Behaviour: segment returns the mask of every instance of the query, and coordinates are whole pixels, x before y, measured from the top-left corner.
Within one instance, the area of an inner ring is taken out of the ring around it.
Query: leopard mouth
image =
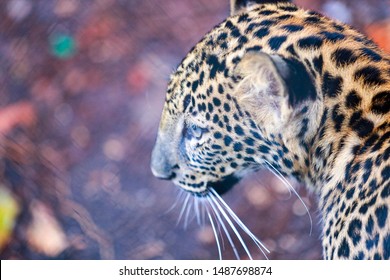
[[[233,188],[234,185],[238,183],[240,179],[237,177],[233,175],[229,175],[224,177],[219,181],[215,182],[211,182],[207,184],[207,189],[212,188],[220,195],[222,195],[226,193]]]

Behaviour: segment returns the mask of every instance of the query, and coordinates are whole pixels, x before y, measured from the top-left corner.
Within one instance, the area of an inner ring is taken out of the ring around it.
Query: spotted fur
[[[323,254],[325,259],[390,259],[390,128],[390,58],[371,41],[350,27],[314,12],[301,9],[286,1],[231,1],[232,15],[209,32],[188,54],[172,76],[168,88],[157,139],[152,158],[152,171],[158,177],[171,180],[180,187],[199,196],[207,194],[211,186],[222,194],[249,171],[253,171],[271,164],[283,175],[296,177],[318,196],[323,223]]]

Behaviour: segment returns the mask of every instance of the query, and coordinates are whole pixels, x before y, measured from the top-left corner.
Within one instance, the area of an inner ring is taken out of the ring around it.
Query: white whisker
[[[237,259],[240,259],[238,252],[234,243],[227,229],[223,220],[219,214],[219,212],[217,208],[215,208],[213,200],[208,196],[207,198],[210,205],[212,207],[217,218],[217,219],[221,225],[230,244],[231,245],[235,255]]]
[[[200,210],[200,199],[196,197],[195,199],[194,197],[195,203],[195,207],[194,205],[195,211],[196,219],[199,226],[201,225]]]
[[[244,230],[251,238],[266,258],[268,259],[264,250],[268,253],[270,253],[270,252],[262,242],[252,233],[232,210],[213,188],[210,188],[211,192],[214,195],[210,197],[215,201],[215,197],[221,202],[224,207],[232,217],[235,220],[242,230]]]
[[[189,193],[187,193],[187,195],[185,199],[180,213],[179,216],[176,226],[177,225],[179,224],[186,209],[188,204],[188,202],[190,198],[191,194]]]
[[[191,194],[190,199],[192,199],[192,204],[191,202],[189,203],[187,208],[185,217],[184,222],[184,228],[187,229],[188,225],[192,220],[192,218],[190,219],[189,217],[191,212],[192,211],[190,210],[194,208],[194,198]]]
[[[310,235],[312,235],[313,223],[311,215],[308,208],[298,193],[290,183],[287,179],[285,179],[283,175],[268,161],[266,160],[264,160],[267,165],[268,165],[268,169],[284,183],[297,197],[300,201],[304,207],[308,215],[310,222]]]
[[[229,217],[226,213],[224,209],[217,203],[214,204],[218,207],[218,208],[220,212],[223,216],[235,234],[239,240],[248,256],[251,260],[253,259],[245,243],[237,229]],[[211,199],[215,201],[215,200],[214,196],[210,196]]]
[[[172,206],[164,213],[165,215],[171,212],[178,204],[182,200],[185,193],[185,192],[179,189],[179,191],[177,195],[176,199]]]
[[[218,224],[218,219],[215,211],[213,207],[209,210],[211,210],[211,215],[212,213],[214,220],[215,218],[217,232],[220,238],[221,242],[221,247],[224,251],[225,249],[225,244],[223,234],[221,230],[221,226],[219,222]],[[205,198],[207,199],[208,205],[209,207],[213,205],[210,204],[209,197],[209,193]]]
[[[213,220],[208,209],[207,210],[207,214],[211,224],[214,234],[218,249],[219,257],[220,260],[222,260],[222,256],[221,247],[220,245],[218,236],[215,225],[214,224]]]
[[[201,226],[204,227],[206,222],[206,207],[205,203],[208,202],[203,198],[199,198],[200,204],[201,202],[200,214]]]

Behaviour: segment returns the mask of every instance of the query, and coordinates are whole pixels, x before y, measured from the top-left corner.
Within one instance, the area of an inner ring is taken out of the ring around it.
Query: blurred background
[[[176,200],[178,190],[170,183],[154,179],[149,169],[150,154],[154,143],[169,76],[187,52],[204,34],[228,15],[229,0],[0,0],[0,259],[218,259],[218,252],[210,225],[200,226],[193,222],[185,229],[182,222],[176,225],[181,209],[181,204],[169,211]],[[244,222],[271,250],[270,259],[321,259],[319,221],[315,200],[301,187],[298,191],[309,208],[313,221],[313,231],[310,236],[310,220],[301,202],[293,195],[274,177],[267,173],[258,173],[245,179],[223,198]],[[383,48],[390,52],[390,0],[298,0],[298,5],[319,11],[349,24],[367,34]],[[254,258],[264,258],[258,250],[246,239]],[[227,247],[223,254],[225,259],[234,259],[234,253]],[[241,257],[245,259],[245,252],[240,248]]]

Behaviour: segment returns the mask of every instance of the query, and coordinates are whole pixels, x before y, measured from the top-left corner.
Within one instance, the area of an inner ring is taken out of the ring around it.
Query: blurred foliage
[[[19,211],[19,206],[16,200],[12,195],[7,189],[0,185],[0,251],[7,244],[11,237],[12,232],[14,228],[16,220],[16,217]]]

